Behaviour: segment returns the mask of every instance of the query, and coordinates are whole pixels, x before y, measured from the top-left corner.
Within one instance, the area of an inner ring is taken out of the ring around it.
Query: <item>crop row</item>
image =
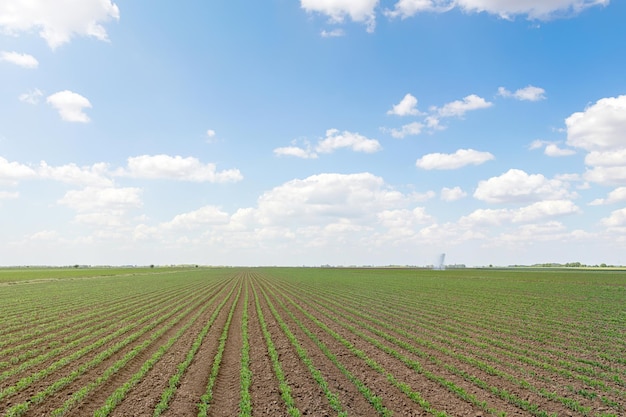
[[[493,355],[488,349],[483,353],[482,360],[476,357],[477,345],[471,346],[471,351],[466,341],[471,341],[467,332],[459,327],[459,332],[464,334],[462,343],[458,342],[459,334],[449,333],[442,337],[433,337],[440,327],[446,327],[446,322],[441,320],[435,321],[427,327],[423,326],[424,315],[422,309],[415,305],[411,307],[411,300],[407,298],[403,302],[387,303],[385,296],[380,294],[364,301],[361,298],[364,293],[373,293],[372,288],[362,287],[362,291],[337,291],[337,288],[317,286],[313,283],[295,283],[284,278],[280,283],[282,292],[289,291],[301,300],[300,305],[304,305],[313,301],[320,304],[312,314],[316,316],[332,313],[336,315],[330,318],[346,328],[351,328],[344,320],[349,320],[361,328],[397,345],[402,348],[430,361],[435,365],[455,374],[527,411],[541,412],[530,403],[526,404],[520,397],[529,391],[552,401],[556,401],[572,410],[588,416],[595,405],[582,405],[594,394],[584,390],[569,389],[568,393],[557,394],[550,390],[534,386],[537,382],[515,376],[497,368],[499,361],[491,362]],[[506,381],[507,384],[518,387],[519,395],[514,395],[510,392],[504,392],[475,376],[451,364],[455,362],[470,366],[494,378]],[[623,409],[618,399],[624,393],[613,389],[604,395],[595,395],[603,405],[607,405],[619,412]],[[396,310],[412,311],[412,316],[399,316]],[[592,379],[586,379],[584,375],[574,375],[588,383],[595,383]],[[571,399],[571,394],[580,394],[583,400],[578,401]],[[393,336],[380,330],[385,327],[398,335]],[[427,353],[418,349],[421,345],[436,354]],[[449,358],[442,362],[437,358],[442,354]],[[362,314],[366,310],[375,316]],[[358,317],[360,321],[356,321],[350,317]],[[446,347],[446,343],[452,343],[452,347]],[[560,366],[568,363],[559,361]],[[395,292],[399,299],[401,292]],[[370,343],[378,343],[372,338]],[[320,309],[327,309],[326,313]],[[483,343],[481,347],[488,346]]]

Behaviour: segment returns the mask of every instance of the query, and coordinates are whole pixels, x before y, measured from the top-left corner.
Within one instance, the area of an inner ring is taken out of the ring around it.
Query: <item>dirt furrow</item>
[[[399,406],[393,401],[388,401],[388,395],[397,395],[398,390],[392,387],[392,390],[386,391],[389,386],[384,376],[371,369],[367,364],[350,352],[346,348],[320,329],[289,304],[281,294],[274,292],[272,296],[277,309],[294,334],[309,353],[316,366],[323,374],[333,391],[337,392],[342,405],[349,415],[377,415],[375,409],[357,388],[320,349],[316,344],[299,326],[279,304],[278,300],[309,330],[337,357],[338,361],[369,388],[373,394],[383,399],[383,405],[395,413],[412,409],[415,413],[410,415],[422,415],[422,410],[416,405],[407,404],[407,407]]]
[[[170,377],[176,373],[178,365],[185,360],[187,353],[193,344],[196,338],[215,310],[227,293],[224,293],[211,303],[212,304],[202,315],[181,337],[168,351],[164,356],[142,380],[141,382],[130,391],[124,400],[113,412],[111,416],[127,416],[131,415],[136,417],[145,416],[152,416],[154,407],[158,404],[161,398],[161,394],[168,386]],[[217,332],[211,332],[212,335]],[[77,417],[82,414],[76,414]]]
[[[302,302],[302,307],[331,329],[339,334],[372,359],[376,361],[399,380],[407,383],[436,409],[442,411],[446,411],[450,416],[463,415],[477,415],[486,411],[457,396],[439,383],[428,378],[423,374],[417,372],[401,361],[386,353],[366,340],[338,324],[310,306]],[[474,386],[463,379],[445,370],[433,366],[426,360],[410,355],[402,349],[390,343],[370,332],[357,326],[357,329],[381,344],[387,346],[421,364],[425,370],[454,383],[455,385],[464,389],[467,393],[476,395],[480,399],[488,402],[489,406],[504,411],[515,412],[516,408],[494,396]],[[403,393],[391,386],[386,379],[382,379],[376,386],[378,390],[386,390],[385,398],[389,398],[390,403],[395,404],[406,402],[412,407],[419,408],[419,406],[413,402]],[[339,317],[351,316],[344,310],[339,316],[337,312],[320,307],[320,309],[334,317],[339,318],[341,322],[353,325],[355,324]],[[308,300],[315,300],[315,295],[307,295]],[[323,330],[316,326],[316,332],[322,334]],[[296,299],[305,296],[302,294],[297,294]],[[361,361],[361,367],[368,366]],[[530,414],[509,414],[527,416]]]
[[[330,416],[338,414],[333,411],[321,388],[312,377],[306,366],[298,356],[296,351],[276,320],[269,307],[263,295],[260,291],[263,286],[257,285],[255,280],[256,287],[259,294],[259,299],[262,311],[267,324],[267,328],[270,333],[285,375],[286,379],[290,385],[292,390],[291,394],[294,400],[296,406],[304,416]]]
[[[27,416],[45,415],[62,405],[72,394],[98,377],[108,368],[137,346],[147,340],[157,331],[185,310],[186,307],[168,319],[109,357],[102,362],[90,369],[41,403],[31,405]],[[101,397],[107,398],[114,390],[118,386],[130,378],[163,342],[172,337],[201,306],[198,305],[175,325],[151,343],[108,380],[104,386],[91,393],[83,403],[83,407],[94,407],[93,403],[101,405]],[[99,353],[104,351],[116,342],[107,344],[80,361],[81,364],[93,358]],[[214,293],[215,289],[203,294],[196,294],[191,304],[195,303],[204,296]],[[65,376],[54,372],[49,378],[56,381]],[[51,382],[38,384],[38,389],[44,389]],[[74,364],[72,368],[77,369],[80,364]]]
[[[240,356],[242,345],[242,331],[241,327],[243,312],[243,295],[241,295],[234,310],[218,375],[213,391],[213,400],[210,406],[208,415],[213,416],[233,416],[238,414],[240,399],[240,371],[241,367]]]
[[[274,373],[271,361],[268,352],[256,309],[255,301],[251,287],[249,293],[250,293],[248,309],[249,314],[248,331],[250,350],[250,367],[252,374],[251,394],[253,414],[257,417],[266,417],[287,416],[287,410],[279,390],[279,383]],[[249,282],[251,286],[256,284],[253,277]],[[267,320],[264,312],[263,316]]]
[[[219,344],[219,338],[226,323],[231,304],[234,300],[234,292],[226,305],[222,308],[201,345],[194,359],[180,381],[180,385],[170,403],[169,407],[162,415],[166,417],[178,417],[195,416],[198,412],[198,404],[201,396],[205,393],[207,382]]]

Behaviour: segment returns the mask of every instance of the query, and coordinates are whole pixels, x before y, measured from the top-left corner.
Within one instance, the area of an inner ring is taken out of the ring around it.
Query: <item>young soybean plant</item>
[[[279,382],[279,390],[287,408],[288,413],[292,417],[300,417],[300,411],[296,406],[293,398],[291,394],[291,388],[287,382],[281,365],[279,361],[277,352],[268,329],[261,307],[258,295],[255,287],[253,287],[254,296],[257,314],[266,343],[275,374]]]
[[[244,309],[242,317],[242,335],[243,343],[241,353],[241,379],[240,388],[241,396],[239,417],[250,417],[252,414],[252,408],[250,390],[252,374],[250,367],[250,351],[248,333],[248,303],[249,299],[248,286],[246,282],[245,286],[244,301]]]

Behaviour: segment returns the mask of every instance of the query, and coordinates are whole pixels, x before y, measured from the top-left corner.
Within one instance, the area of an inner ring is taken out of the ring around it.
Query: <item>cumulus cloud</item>
[[[599,167],[621,167],[626,166],[626,147],[622,149],[618,149],[614,151],[593,151],[587,154],[585,158],[585,164],[592,166]]]
[[[463,216],[459,221],[460,225],[471,228],[476,227],[481,227],[500,226],[504,224],[515,223],[528,223],[542,221],[565,216],[581,213],[581,210],[571,200],[548,200],[536,202],[530,205],[515,209],[479,209],[466,216]]]
[[[19,193],[17,192],[0,191],[0,200],[16,199],[19,197]]]
[[[534,150],[544,148],[544,154],[551,157],[558,157],[574,155],[577,151],[570,149],[562,148],[555,142],[546,141],[542,140],[534,140],[529,146],[529,150]]]
[[[450,202],[458,200],[463,198],[467,196],[467,193],[458,186],[451,188],[446,187],[442,188],[441,193],[441,199],[444,201]]]
[[[491,203],[514,203],[535,201],[542,200],[556,200],[573,197],[575,194],[570,193],[567,188],[567,184],[560,180],[554,179],[548,179],[541,174],[533,174],[529,175],[525,171],[517,169],[512,169],[497,177],[493,177],[487,180],[480,181],[474,194],[474,198]]]
[[[471,149],[458,149],[454,154],[433,153],[425,155],[416,161],[416,166],[423,169],[430,170],[436,169],[443,170],[457,169],[469,165],[479,165],[495,158],[490,152],[482,152]]]
[[[432,106],[429,110],[431,114],[426,119],[428,125],[432,130],[437,130],[445,128],[439,124],[441,118],[457,117],[462,118],[467,112],[491,107],[493,103],[487,101],[483,98],[474,94],[472,94],[465,97],[461,100],[457,100],[447,103],[441,107]]]
[[[610,192],[607,197],[608,198],[602,199],[597,199],[592,201],[589,205],[599,205],[612,204],[618,202],[626,201],[626,187],[618,187]]]
[[[65,0],[61,3],[47,0],[12,0],[0,2],[0,28],[6,33],[14,35],[34,30],[38,30],[41,37],[54,49],[70,41],[73,36],[91,36],[103,41],[108,40],[107,32],[102,24],[111,20],[119,20],[119,8],[109,0]]]
[[[212,129],[208,129],[206,132],[206,137],[207,137],[206,141],[209,143],[211,143],[215,141],[216,135],[216,131]]]
[[[485,12],[497,15],[504,19],[511,19],[515,16],[520,15],[526,15],[529,19],[548,20],[556,17],[573,15],[578,14],[585,9],[591,7],[599,5],[604,6],[609,4],[609,0],[528,0],[521,2],[516,2],[496,0],[455,0],[454,3],[459,7],[468,12]]]
[[[184,158],[179,156],[162,155],[144,155],[128,158],[128,168],[116,171],[116,175],[148,179],[165,179],[196,182],[210,182],[214,183],[229,182],[236,182],[242,180],[243,176],[238,169],[233,169],[217,171],[216,165],[211,163],[203,164],[197,158],[191,157]]]
[[[338,129],[330,129],[326,131],[326,137],[319,142],[315,148],[318,153],[331,153],[336,150],[342,148],[349,148],[357,152],[373,153],[383,149],[377,140],[368,138],[360,134],[347,131],[340,132]]]
[[[45,179],[49,179],[65,183],[77,185],[101,187],[109,187],[113,185],[113,181],[106,176],[109,174],[108,164],[104,163],[97,163],[89,167],[80,167],[73,163],[60,166],[50,166],[45,161],[41,161],[37,171],[40,178]]]
[[[514,92],[510,92],[510,91],[503,87],[499,87],[498,91],[498,95],[505,97],[510,97],[518,100],[527,101],[538,101],[542,100],[546,98],[545,94],[545,90],[542,88],[529,85],[529,86],[519,89]]]
[[[437,113],[442,117],[462,117],[466,112],[490,107],[494,104],[485,100],[485,99],[474,94],[470,94],[461,100],[456,100],[446,104],[440,108],[436,109]]]
[[[229,222],[229,215],[218,207],[209,205],[193,211],[177,215],[170,221],[161,225],[167,229],[188,229],[188,230],[211,225],[222,225]]]
[[[81,190],[70,190],[57,202],[79,212],[122,210],[139,207],[143,204],[140,197],[141,189],[132,187],[123,188],[107,187],[87,187]]]
[[[392,229],[396,229],[408,235],[412,235],[415,232],[412,230],[421,225],[434,222],[434,218],[426,213],[425,207],[417,207],[412,210],[407,209],[385,210],[381,211],[377,216],[380,223],[387,228]]]
[[[529,0],[518,2],[495,0],[399,0],[395,5],[393,10],[386,10],[385,14],[390,17],[396,17],[407,18],[421,12],[445,12],[454,8],[458,8],[469,13],[477,13],[484,12],[496,15],[504,19],[510,19],[519,15],[524,15],[533,20],[548,20],[563,16],[573,16],[590,7],[599,5],[604,6],[609,4],[609,0]]]
[[[92,106],[88,99],[81,95],[68,90],[64,90],[53,94],[47,97],[47,102],[59,112],[59,114],[64,121],[86,123],[90,121],[89,117],[84,112],[84,108],[91,108]]]
[[[43,95],[42,91],[38,89],[34,89],[26,93],[21,94],[18,98],[22,102],[30,104],[35,105],[39,103],[39,101]]]
[[[21,164],[17,162],[10,162],[6,159],[0,156],[0,184],[16,185],[20,180],[35,178],[37,174],[33,169],[25,165]]]
[[[551,143],[547,145],[544,151],[545,155],[553,157],[557,157],[574,155],[576,153],[574,150],[570,149],[566,149],[560,148],[557,144]]]
[[[399,17],[403,19],[413,16],[418,13],[423,12],[445,12],[452,9],[455,3],[451,2],[438,0],[399,0],[394,6],[393,10],[386,9],[384,13],[387,17],[392,18]]]
[[[404,125],[399,129],[391,129],[390,131],[391,135],[395,138],[401,139],[407,136],[418,135],[421,133],[424,126],[421,122],[413,122],[408,124]]]
[[[588,151],[602,151],[622,149],[626,148],[626,136],[622,133],[626,131],[626,95],[616,97],[604,98],[599,100],[594,104],[590,106],[582,112],[577,112],[568,117],[565,121],[567,132],[567,144],[571,146],[581,148]]]
[[[456,100],[445,104],[441,107],[431,106],[426,114],[421,112],[417,109],[417,99],[410,94],[406,94],[404,98],[397,104],[387,111],[387,115],[408,116],[425,116],[421,122],[413,122],[405,125],[398,129],[383,128],[382,130],[389,133],[396,138],[403,138],[409,135],[419,135],[425,127],[431,131],[442,130],[446,127],[441,124],[441,119],[446,118],[455,117],[462,118],[467,112],[490,107],[494,104],[485,100],[485,99],[474,94],[469,95],[460,100]]]
[[[567,131],[567,144],[588,151],[585,162],[590,168],[586,171],[584,178],[588,181],[606,185],[613,184],[626,184],[626,137],[623,132],[626,131],[626,95],[616,97],[604,98],[587,107],[584,111],[574,113],[565,120]]]
[[[352,21],[367,24],[367,32],[373,32],[375,25],[375,9],[378,4],[379,0],[301,0],[301,7],[308,12],[319,13],[328,16],[331,23],[342,23],[348,16]]]
[[[409,92],[400,102],[392,107],[387,113],[388,115],[407,116],[416,116],[421,114],[417,108],[418,99],[411,95]]]
[[[0,51],[0,61],[4,61],[9,62],[27,69],[33,69],[38,67],[39,63],[37,59],[33,56],[28,54],[15,52]]]
[[[334,219],[348,218],[354,220],[367,218],[380,211],[409,203],[407,198],[403,194],[388,187],[381,178],[369,173],[347,174],[339,174],[327,173],[312,176],[302,179],[295,179],[264,193],[258,200],[258,217],[260,222],[266,225],[300,225],[325,224]]]
[[[603,225],[609,227],[626,226],[626,208],[621,209],[617,210],[611,212],[610,216],[602,219],[601,222]]]
[[[303,148],[295,146],[290,146],[288,147],[282,147],[274,149],[274,154],[278,156],[291,156],[300,158],[305,159],[315,159],[319,156],[309,148]]]
[[[318,153],[330,153],[342,148],[348,148],[356,152],[373,153],[382,149],[382,147],[376,139],[370,139],[360,134],[347,131],[340,132],[338,129],[327,129],[325,137],[320,139],[313,150],[306,140],[304,147],[294,146],[282,147],[274,149],[274,154],[278,156],[292,156],[307,159],[314,159],[318,157]]]

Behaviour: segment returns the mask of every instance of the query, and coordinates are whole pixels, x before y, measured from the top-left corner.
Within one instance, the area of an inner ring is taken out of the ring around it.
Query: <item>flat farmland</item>
[[[406,269],[280,268],[108,268],[30,269],[0,269],[0,416],[424,416],[626,416],[626,272],[617,270],[511,269],[466,269],[441,271]]]

